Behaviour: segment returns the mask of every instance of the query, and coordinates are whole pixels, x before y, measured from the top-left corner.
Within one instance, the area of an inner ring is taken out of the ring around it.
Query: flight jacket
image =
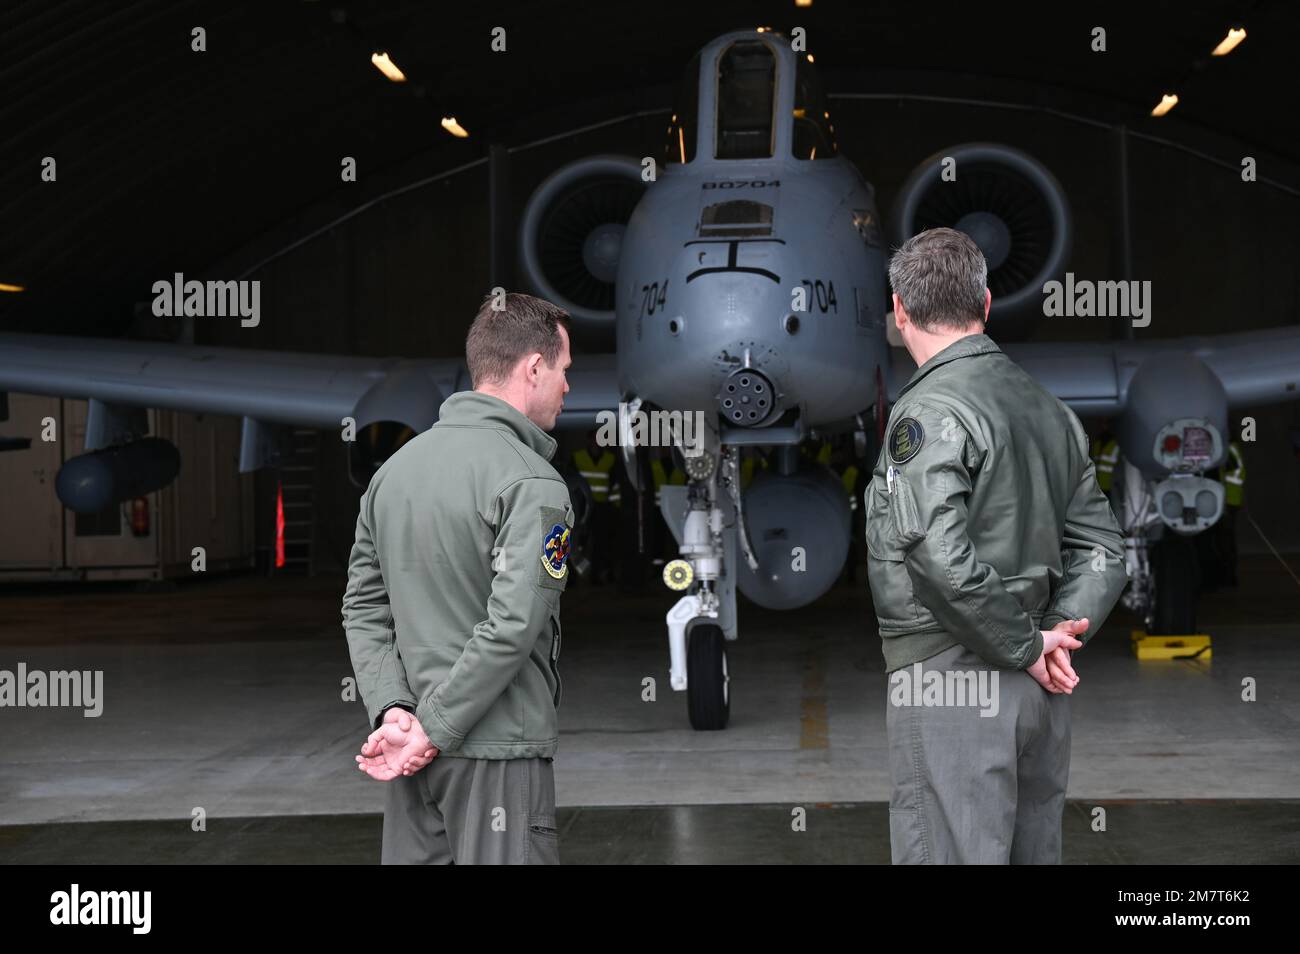
[[[558,744],[557,710],[562,694],[558,665],[561,642],[560,599],[568,578],[568,553],[573,513],[566,484],[550,463],[557,442],[507,402],[478,391],[461,391],[445,399],[436,425],[408,441],[376,471],[361,501],[341,614],[359,690],[373,726],[391,705],[412,709],[440,756],[494,759],[553,757]]]
[[[1080,639],[1085,643],[1098,631],[1127,583],[1122,537],[1108,502],[1098,486],[1082,426],[1073,412],[1006,356],[986,334],[961,338],[921,365],[902,390],[890,416],[885,442],[864,495],[869,578],[887,672],[913,664],[960,643],[995,667],[1025,669],[1036,661],[1044,648],[1040,631],[1066,619],[1089,618],[1090,628]]]

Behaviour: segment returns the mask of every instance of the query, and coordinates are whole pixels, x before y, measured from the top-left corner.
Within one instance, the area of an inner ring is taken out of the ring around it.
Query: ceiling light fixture
[[[1165,116],[1179,101],[1177,94],[1164,94],[1160,103],[1152,110],[1150,115],[1154,117]]]
[[[371,61],[389,81],[401,83],[406,81],[406,76],[391,60],[387,52],[377,52],[372,55]]]
[[[1215,56],[1222,56],[1226,55],[1234,49],[1240,42],[1246,38],[1246,32],[1244,28],[1230,28],[1226,36],[1215,48],[1210,55]]]

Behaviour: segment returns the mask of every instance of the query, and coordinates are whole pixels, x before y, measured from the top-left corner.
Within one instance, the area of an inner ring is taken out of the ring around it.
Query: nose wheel
[[[699,623],[692,628],[689,635],[687,658],[687,687],[689,719],[695,730],[719,730],[726,727],[729,716],[729,682],[724,637],[721,627],[715,624]]]

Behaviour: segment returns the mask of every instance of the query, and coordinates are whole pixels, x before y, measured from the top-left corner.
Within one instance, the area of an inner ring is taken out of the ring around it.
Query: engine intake
[[[1072,244],[1072,217],[1062,185],[1046,167],[1025,152],[997,143],[968,143],[943,150],[922,161],[901,185],[890,219],[895,246],[921,231],[937,227],[949,227],[968,234],[980,248],[988,262],[988,285],[993,297],[989,321],[999,340],[1022,340],[1030,336],[1042,314],[1044,284],[1064,272]],[[956,176],[949,181],[942,176],[950,158]]]
[[[615,285],[625,227],[645,189],[640,160],[627,156],[603,155],[581,159],[559,169],[540,184],[526,203],[520,229],[520,262],[524,275],[537,294],[567,310],[579,332],[612,340],[615,317]]]

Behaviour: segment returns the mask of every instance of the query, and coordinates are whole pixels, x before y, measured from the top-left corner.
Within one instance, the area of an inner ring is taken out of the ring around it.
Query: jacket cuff
[[[413,712],[417,704],[416,700],[410,697],[407,692],[395,685],[383,685],[368,697],[363,697],[363,701],[370,699],[376,700],[377,704],[372,705],[367,704],[367,712],[371,726],[377,728],[381,724],[384,713],[388,708],[399,704]]]
[[[1056,611],[1051,611],[1042,617],[1041,626],[1042,630],[1051,630],[1059,623],[1063,621],[1081,618],[1083,616],[1076,616]],[[1074,637],[1086,647],[1092,636],[1096,634],[1099,627],[1091,623],[1088,632]]]
[[[397,700],[387,703],[379,708],[378,713],[372,720],[372,728],[377,729],[381,726],[388,710],[392,708],[400,708],[415,716],[415,701]]]
[[[1043,652],[1043,639],[1041,631],[1035,631],[1031,642],[1029,651],[1026,656],[1024,662],[1018,668],[1022,670],[1026,670],[1036,662]]]
[[[1043,630],[1051,630],[1059,623],[1067,619],[1071,618],[1058,611],[1054,610],[1045,613],[1041,620],[1040,627]]]
[[[459,749],[465,737],[455,731],[438,715],[432,694],[416,708],[416,716],[431,744],[442,752],[452,752]]]

